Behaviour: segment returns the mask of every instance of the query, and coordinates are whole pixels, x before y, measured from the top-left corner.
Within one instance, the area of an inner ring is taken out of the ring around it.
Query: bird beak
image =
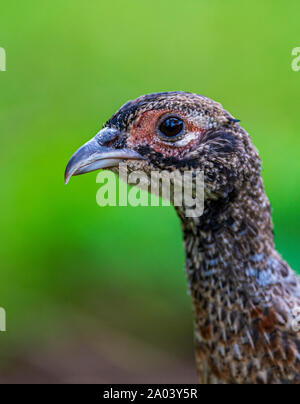
[[[68,162],[65,172],[65,184],[67,184],[71,176],[79,175],[100,169],[107,168],[116,167],[119,163],[129,159],[139,160],[144,159],[142,156],[133,150],[128,148],[124,148],[116,149],[106,145],[115,140],[120,136],[120,132],[112,128],[103,128],[96,136],[86,143],[76,151]]]

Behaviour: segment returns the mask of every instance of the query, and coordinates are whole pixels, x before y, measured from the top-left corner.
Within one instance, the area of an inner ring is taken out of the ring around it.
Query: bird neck
[[[234,380],[229,364],[231,357],[240,356],[240,349],[237,343],[243,341],[251,350],[254,346],[255,328],[249,326],[252,318],[253,322],[262,313],[269,313],[270,317],[273,311],[266,311],[272,304],[272,294],[276,295],[277,288],[289,279],[296,283],[290,269],[275,250],[274,246],[270,205],[265,193],[262,179],[259,177],[256,184],[245,184],[239,192],[228,194],[225,199],[206,203],[203,216],[198,219],[186,219],[182,211],[178,212],[181,218],[183,230],[186,255],[186,269],[190,292],[193,301],[195,316],[195,338],[196,358],[199,376],[203,383],[208,382],[208,373],[212,372],[217,380],[221,377],[217,365],[213,360],[216,347],[221,350],[222,363]],[[225,355],[229,361],[225,367],[224,359]]]
[[[242,289],[246,292],[248,300],[250,292],[253,288],[253,297],[257,293],[257,289],[263,289],[277,280],[272,269],[273,260],[278,260],[278,255],[274,249],[273,232],[270,203],[265,193],[262,178],[258,176],[256,184],[245,183],[238,192],[233,191],[224,198],[207,202],[203,214],[200,218],[186,218],[182,211],[178,212],[182,222],[186,256],[186,268],[189,285],[192,296],[197,301],[204,298],[221,300],[225,290],[229,296],[231,292],[238,298],[237,293]]]
[[[194,274],[201,274],[207,278],[210,274],[214,274],[218,271],[232,276],[233,272],[236,277],[243,276],[251,262],[259,269],[263,270],[267,260],[274,252],[273,228],[270,203],[265,193],[262,179],[259,175],[256,185],[245,183],[239,191],[233,190],[224,197],[206,202],[203,215],[199,218],[186,218],[182,213],[180,214],[184,236],[187,264]]]

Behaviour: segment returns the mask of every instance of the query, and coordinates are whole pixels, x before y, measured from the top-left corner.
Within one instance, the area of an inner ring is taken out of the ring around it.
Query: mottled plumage
[[[203,96],[181,92],[148,94],[124,105],[103,127],[114,130],[109,142],[100,136],[99,144],[114,150],[128,150],[136,152],[141,158],[128,157],[127,163],[131,169],[142,169],[148,174],[153,170],[203,170],[205,182],[205,212],[200,218],[188,218],[185,214],[185,207],[176,207],[182,226],[186,257],[186,271],[194,308],[196,358],[200,383],[300,383],[300,333],[295,326],[300,305],[300,280],[277,252],[274,246],[270,203],[265,193],[262,179],[260,158],[249,136],[236,120],[219,104]],[[164,139],[158,133],[157,126],[161,117],[172,113],[184,120],[185,130],[178,138]],[[70,161],[67,171],[67,179],[72,175],[85,171],[73,170],[74,162]],[[117,171],[111,164],[110,169]]]

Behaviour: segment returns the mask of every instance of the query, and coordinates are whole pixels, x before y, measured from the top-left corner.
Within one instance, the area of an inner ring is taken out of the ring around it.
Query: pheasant
[[[270,204],[265,192],[261,172],[261,160],[249,136],[237,120],[218,103],[198,94],[183,92],[165,92],[145,95],[127,103],[107,121],[102,130],[71,157],[65,172],[65,183],[73,176],[104,168],[118,172],[118,163],[126,161],[130,170],[142,170],[148,175],[154,170],[204,171],[204,211],[200,217],[187,217],[184,205],[175,207],[181,222],[186,258],[186,273],[194,310],[195,352],[200,384],[300,384],[300,280],[275,249]]]

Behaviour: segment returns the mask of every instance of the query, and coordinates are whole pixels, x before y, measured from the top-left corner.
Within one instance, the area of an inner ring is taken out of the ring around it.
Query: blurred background
[[[252,136],[264,162],[263,178],[274,209],[275,235],[278,249],[296,270],[300,270],[300,157],[300,74],[291,70],[292,49],[300,46],[299,1],[280,2],[255,0],[242,5],[240,1],[156,0],[149,2],[137,0],[87,1],[71,0],[21,1],[12,0],[1,4],[0,25],[0,47],[6,48],[7,72],[0,72],[0,169],[1,174],[0,219],[0,305],[7,311],[7,333],[0,332],[0,382],[92,382],[192,382],[196,380],[194,369],[191,302],[187,294],[180,224],[172,208],[99,207],[96,203],[96,173],[74,178],[65,186],[63,180],[65,166],[72,153],[95,134],[106,120],[127,100],[149,92],[183,90],[200,93],[221,102],[241,123]]]

